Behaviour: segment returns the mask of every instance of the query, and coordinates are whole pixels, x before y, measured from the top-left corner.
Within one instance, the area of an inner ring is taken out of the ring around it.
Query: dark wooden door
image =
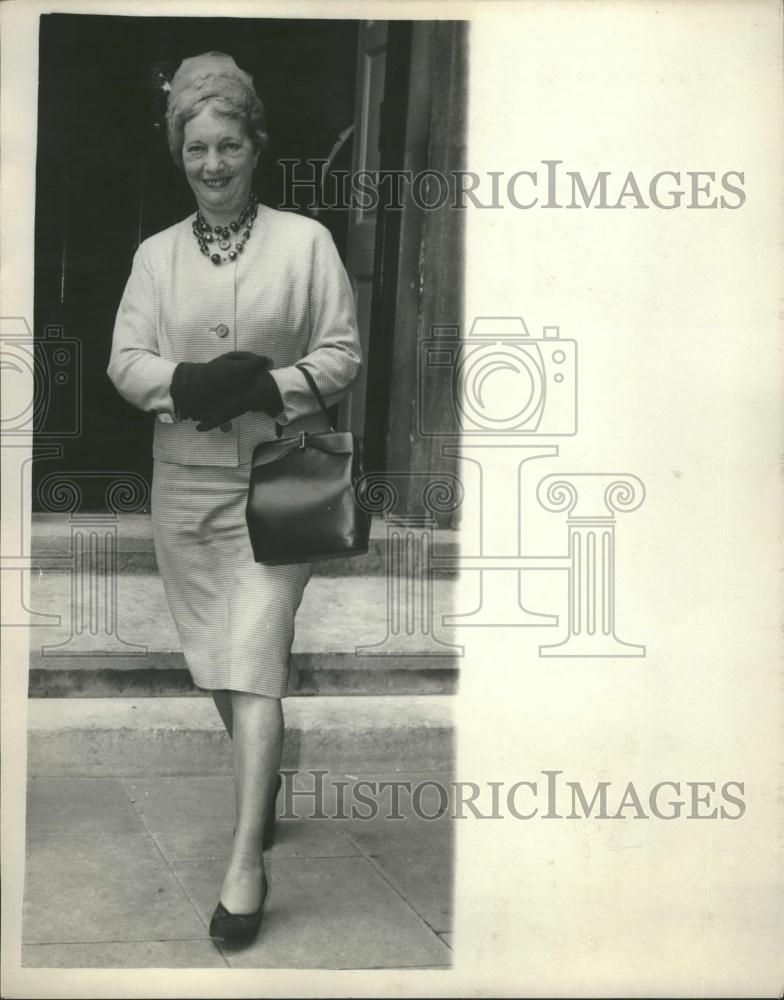
[[[341,414],[341,424],[361,436],[365,435],[368,363],[375,254],[377,211],[376,207],[365,209],[358,205],[351,208],[348,224],[346,266],[355,296],[360,337],[365,363],[358,382]],[[369,21],[361,23],[358,43],[354,141],[352,169],[355,175],[360,171],[377,171],[380,167],[380,151],[379,134],[386,67],[385,63],[388,27],[386,21]]]
[[[114,317],[139,241],[175,222],[194,210],[189,188],[170,158],[162,122],[165,98],[155,77],[171,73],[184,57],[211,50],[226,51],[252,75],[267,111],[271,145],[255,184],[262,200],[274,206],[284,202],[283,173],[275,164],[281,158],[316,156],[311,137],[318,131],[315,108],[320,78],[333,66],[355,66],[358,22],[213,18],[117,17],[98,15],[49,14],[41,17],[34,329],[43,356],[66,358],[57,374],[64,384],[50,383],[38,430],[33,492],[33,510],[118,508],[145,510],[151,469],[152,419],[121,400],[106,375]],[[60,454],[51,455],[53,442]]]

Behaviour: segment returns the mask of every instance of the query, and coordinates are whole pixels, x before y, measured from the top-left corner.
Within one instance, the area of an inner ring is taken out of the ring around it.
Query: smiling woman
[[[186,177],[195,195],[203,214],[211,224],[219,224],[237,215],[249,198],[253,173],[259,154],[245,130],[244,124],[236,119],[227,118],[209,105],[185,125],[184,136],[183,160]]]
[[[183,168],[200,210],[200,214],[212,227],[230,225],[248,204],[252,188],[253,172],[267,143],[263,107],[253,88],[251,76],[238,68],[231,58],[220,53],[210,53],[184,60],[172,82],[167,115],[170,148],[175,161]]]
[[[210,692],[234,745],[237,820],[229,861],[209,933],[218,940],[247,941],[258,931],[268,886],[262,850],[269,846],[283,739],[282,698],[287,692],[295,614],[312,571],[311,564],[268,566],[254,561],[244,517],[253,448],[289,427],[291,435],[328,428],[301,364],[330,406],[346,395],[358,375],[362,359],[350,283],[329,232],[318,222],[259,204],[253,189],[253,171],[266,144],[263,109],[249,76],[227,55],[212,52],[185,60],[172,80],[167,113],[169,146],[196,199],[197,213],[140,243],[117,316],[108,373],[121,395],[138,408],[156,413],[151,511],[157,563],[187,664],[196,685]]]
[[[194,227],[202,252],[216,264],[233,259],[243,250],[255,217],[255,204],[251,204],[252,176],[259,154],[241,121],[226,117],[211,106],[207,106],[184,126],[183,169],[200,208]],[[227,258],[221,257],[210,244],[214,242],[217,234],[219,249],[229,252]]]

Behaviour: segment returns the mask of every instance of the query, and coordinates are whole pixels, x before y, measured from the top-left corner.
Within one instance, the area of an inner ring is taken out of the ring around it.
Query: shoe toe
[[[263,910],[267,899],[269,885],[265,876],[264,892],[258,909],[251,913],[236,914],[231,912],[219,901],[210,921],[209,930],[210,937],[217,940],[232,942],[247,942],[253,939],[258,932],[261,923]]]

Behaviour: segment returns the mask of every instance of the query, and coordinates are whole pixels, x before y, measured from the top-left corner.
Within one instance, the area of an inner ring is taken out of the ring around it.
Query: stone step
[[[167,604],[161,579],[157,574],[123,574],[82,591],[82,582],[64,572],[50,570],[30,575],[30,607],[33,612],[54,616],[50,624],[38,624],[30,629],[30,695],[34,697],[135,697],[195,694]],[[297,616],[292,661],[292,692],[301,695],[450,694],[455,691],[462,647],[455,645],[455,630],[440,626],[442,615],[451,612],[455,580],[432,580],[432,620],[427,629],[407,630],[405,617],[398,623],[388,609],[384,576],[334,578],[316,577],[310,581]]]
[[[231,744],[209,696],[203,697],[29,699],[28,704],[28,773],[32,776],[156,776],[190,774],[231,774]],[[362,768],[431,770],[448,770],[454,766],[453,697],[410,696],[284,699],[286,730],[282,767],[338,769],[343,773]]]
[[[51,513],[32,513],[30,548],[33,569],[39,570],[64,568],[64,561],[71,556],[71,524],[83,519],[88,521],[93,515],[74,515]],[[149,514],[121,514],[112,519],[111,515],[95,515],[96,519],[102,516],[110,525],[117,524],[117,567],[122,574],[157,572],[157,565],[152,537],[151,520]],[[382,518],[372,518],[369,552],[365,555],[327,560],[315,563],[314,575],[331,577],[385,574],[387,565],[387,524]],[[433,529],[431,551],[434,563],[439,559],[454,560],[458,554],[458,532],[448,529]],[[436,576],[455,576],[455,568],[434,566],[433,571]]]
[[[183,695],[198,695],[202,692],[194,686],[181,651],[153,651],[143,658],[91,655],[82,657],[56,658],[34,655],[30,659],[29,696],[36,698],[67,697],[137,697]],[[457,657],[440,657],[436,660],[413,656],[377,658],[358,657],[350,653],[324,652],[320,653],[296,652],[292,655],[291,694],[295,696],[329,695],[439,695],[456,693],[458,672]]]

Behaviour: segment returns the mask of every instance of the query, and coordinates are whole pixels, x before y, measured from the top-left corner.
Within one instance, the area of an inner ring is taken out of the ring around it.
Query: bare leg
[[[268,808],[276,789],[276,781],[281,759],[284,729],[282,707],[279,699],[243,692],[231,691],[233,718],[234,771],[238,810],[236,831],[227,871],[219,899],[231,913],[249,913],[255,911],[261,903],[263,864],[262,849],[264,823]]]
[[[233,712],[231,698],[232,693],[230,690],[218,689],[211,690],[212,699],[230,738],[232,737],[233,731]],[[239,811],[239,801],[237,795],[237,787],[235,781],[235,818]]]
[[[230,737],[232,737],[233,729],[233,713],[231,699],[232,692],[227,690],[212,690],[211,695],[217,710]]]

